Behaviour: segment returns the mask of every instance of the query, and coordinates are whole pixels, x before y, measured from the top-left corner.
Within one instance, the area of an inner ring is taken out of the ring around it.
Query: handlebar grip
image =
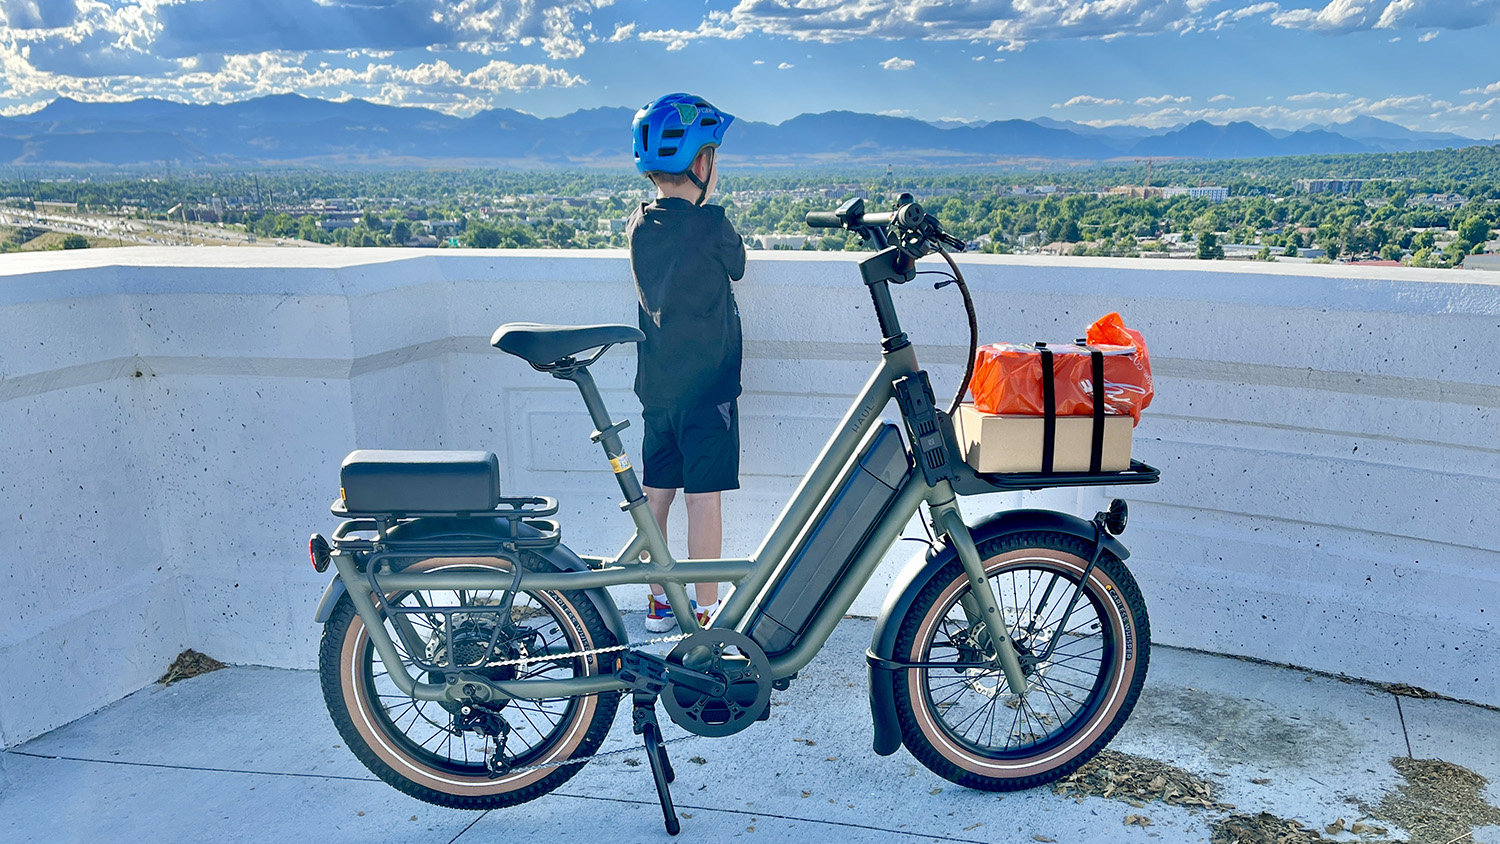
[[[843,221],[834,211],[813,211],[807,213],[805,220],[806,224],[810,227],[819,228],[838,228],[843,226]]]

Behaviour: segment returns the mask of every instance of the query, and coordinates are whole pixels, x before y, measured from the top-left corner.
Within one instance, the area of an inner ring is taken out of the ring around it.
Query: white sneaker
[[[658,633],[666,632],[677,626],[677,621],[669,603],[657,600],[652,594],[649,598],[649,608],[645,623],[645,627],[649,632]]]

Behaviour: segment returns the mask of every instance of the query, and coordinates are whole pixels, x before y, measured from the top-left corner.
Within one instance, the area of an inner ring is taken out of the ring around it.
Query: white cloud
[[[1123,100],[1116,98],[1101,98],[1088,95],[1080,95],[1072,98],[1063,103],[1053,104],[1051,108],[1068,108],[1082,105],[1101,106],[1117,106],[1123,104]]]
[[[1208,99],[1208,103],[1217,103],[1231,101],[1235,98],[1234,97],[1226,94],[1217,94]]]
[[[1272,23],[1278,26],[1332,32],[1347,32],[1371,27],[1378,21],[1377,6],[1367,0],[1332,0],[1322,10],[1306,9],[1296,9],[1279,11],[1272,14]]]
[[[1383,12],[1377,26],[1386,29],[1408,28],[1412,29],[1431,28],[1461,30],[1500,22],[1500,5],[1491,0],[1392,0]]]
[[[1316,91],[1313,91],[1300,94],[1291,95],[1286,98],[1289,102],[1304,102],[1327,101],[1344,99],[1348,99],[1350,95],[1346,93],[1335,93]]]
[[[1461,93],[1468,95],[1483,95],[1500,94],[1500,81],[1483,87],[1479,87],[1463,90]]]
[[[184,58],[202,55],[214,58],[272,52],[305,53],[356,51],[378,52],[463,50],[488,55],[516,46],[538,48],[552,60],[566,60],[583,55],[585,39],[593,38],[590,15],[612,0],[530,0],[520,3],[498,0],[405,0],[398,2],[329,2],[325,0],[265,0],[255,3],[142,0],[110,4],[99,0],[0,0],[0,43],[32,47],[29,59],[38,70],[77,76],[157,74]],[[44,10],[69,8],[65,15]]]
[[[637,25],[633,22],[617,24],[608,41],[613,42],[619,42],[627,40],[633,36]]]
[[[1135,104],[1147,106],[1156,106],[1171,103],[1180,104],[1190,102],[1192,98],[1189,96],[1176,96],[1164,94],[1163,95],[1148,97],[1142,97],[1135,100]]]
[[[1418,37],[1418,41],[1421,43],[1429,42],[1438,37],[1439,32],[1436,29],[1431,31],[1427,32]]]
[[[761,65],[765,64],[764,60],[757,59],[752,62],[753,65]]]
[[[908,70],[916,65],[915,60],[903,59],[896,56],[881,62],[881,68],[888,70]]]
[[[1188,31],[1198,23],[1202,11],[1215,0],[929,0],[920,4],[900,0],[741,0],[728,12],[710,12],[698,28],[678,36],[690,38],[740,38],[754,33],[822,43],[841,43],[870,38],[890,40],[959,40],[998,44],[1003,49],[1019,49],[1029,41],[1080,38],[1111,39],[1125,35]]]
[[[1271,22],[1281,27],[1338,33],[1375,29],[1398,29],[1461,30],[1500,22],[1500,4],[1492,0],[1332,0],[1323,7],[1280,9],[1271,12]]]
[[[791,63],[785,62],[781,62],[778,66],[778,70],[786,70],[795,67],[795,65]]]
[[[307,53],[266,52],[225,57],[211,69],[182,71],[161,76],[128,75],[80,77],[38,71],[13,45],[0,45],[0,101],[47,99],[59,95],[94,101],[119,101],[145,97],[161,97],[196,103],[216,103],[291,92],[332,99],[359,98],[386,105],[418,105],[456,114],[466,114],[495,106],[497,93],[544,87],[571,87],[586,81],[563,70],[542,65],[493,60],[471,70],[458,69],[442,59],[409,67],[371,61],[362,67],[338,66],[312,60]]]
[[[1171,106],[1147,112],[1107,119],[1095,119],[1082,122],[1099,127],[1125,124],[1161,128],[1199,120],[1220,124],[1239,121],[1248,121],[1264,127],[1298,129],[1310,123],[1324,124],[1341,123],[1363,116],[1372,116],[1410,127],[1415,126],[1464,133],[1463,127],[1473,123],[1475,116],[1493,112],[1500,104],[1500,96],[1457,104],[1427,95],[1396,96],[1380,98],[1344,96],[1343,100],[1304,100],[1298,103],[1216,108],[1186,108]],[[1500,93],[1500,83],[1495,83],[1495,93]]]

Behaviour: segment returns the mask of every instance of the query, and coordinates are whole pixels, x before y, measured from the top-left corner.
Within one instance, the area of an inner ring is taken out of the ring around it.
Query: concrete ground
[[[643,753],[597,759],[555,793],[517,808],[480,813],[446,810],[416,801],[378,781],[346,749],[326,713],[315,672],[235,667],[163,687],[151,686],[85,718],[0,754],[0,842],[361,842],[442,844],[540,840],[667,841]],[[871,752],[863,654],[873,623],[850,618],[790,690],[774,694],[771,720],[726,739],[691,739],[669,747],[679,775],[674,790],[686,840],[902,842],[1200,842],[1229,811],[1191,810],[1154,801],[1139,806],[1100,797],[1060,797],[1047,788],[999,795],[960,788],[928,772],[904,751],[882,759]],[[1500,712],[1449,701],[1399,697],[1372,687],[1289,669],[1157,647],[1141,703],[1110,749],[1171,763],[1216,784],[1215,799],[1250,814],[1266,811],[1320,830],[1341,817],[1351,824],[1402,782],[1390,761],[1396,757],[1438,758],[1467,767],[1491,781],[1480,797],[1500,806]],[[636,746],[624,705],[604,751]],[[1500,827],[1477,827],[1466,841],[1500,844]],[[1149,819],[1149,826],[1125,825],[1128,815]],[[1334,840],[1373,840],[1342,832]],[[639,614],[628,621],[644,638]],[[684,733],[667,722],[668,737]]]

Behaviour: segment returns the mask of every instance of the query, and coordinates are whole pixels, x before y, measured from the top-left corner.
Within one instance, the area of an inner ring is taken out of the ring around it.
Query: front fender
[[[894,680],[897,669],[881,666],[875,661],[894,659],[896,633],[920,592],[958,553],[947,543],[942,543],[925,555],[914,558],[894,581],[875,626],[869,653],[869,691],[874,729],[873,748],[878,755],[890,755],[900,748],[902,740],[896,712]],[[1092,522],[1068,514],[1043,510],[1013,510],[989,515],[969,528],[977,546],[1008,534],[1042,530],[1072,535],[1090,542],[1095,541],[1096,531]],[[1118,558],[1124,561],[1130,553],[1120,541],[1106,532],[1100,532],[1102,544]]]
[[[508,532],[492,521],[429,518],[413,520],[398,526],[392,531],[392,536],[399,530],[403,539],[436,539],[480,535],[509,539]],[[623,645],[629,641],[621,612],[605,588],[583,590],[618,643]],[[587,571],[588,565],[565,545],[560,544],[547,550],[534,552],[563,571]],[[346,586],[336,574],[326,588],[315,615],[315,621],[321,625],[327,622],[339,600],[348,591]]]

